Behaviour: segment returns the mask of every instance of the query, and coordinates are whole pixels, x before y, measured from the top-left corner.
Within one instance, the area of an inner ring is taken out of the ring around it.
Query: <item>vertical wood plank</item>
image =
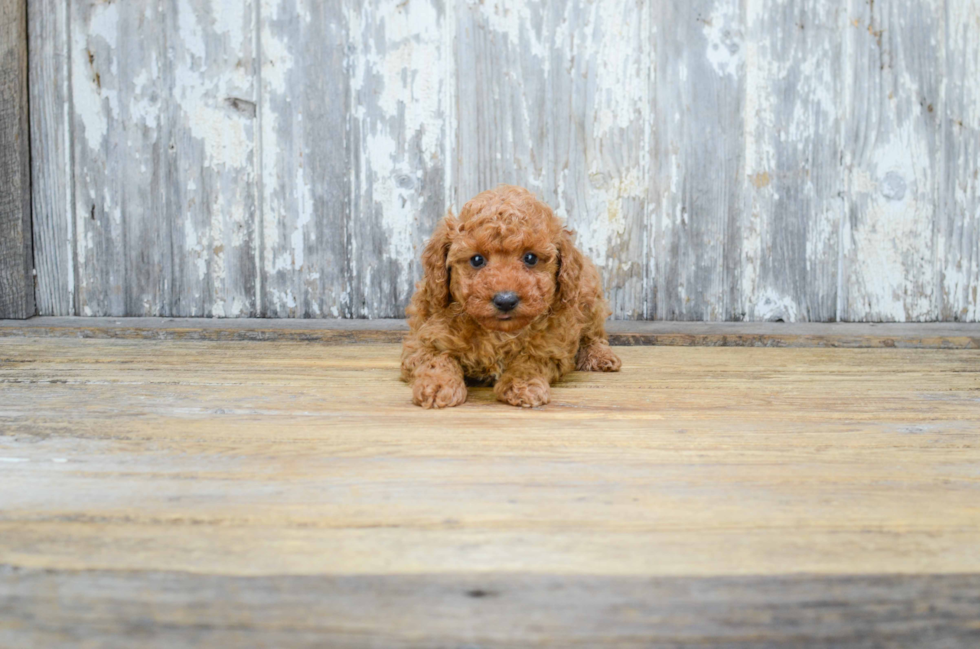
[[[171,0],[173,4],[166,13],[173,27],[165,42],[172,67],[171,99],[164,115],[169,130],[167,191],[170,204],[173,277],[173,314],[182,316],[243,317],[255,315],[257,177],[255,143],[258,96],[257,59],[254,49],[256,12],[253,0]]]
[[[28,80],[27,9],[25,0],[0,0],[0,318],[27,318],[35,314],[31,220]]]
[[[945,22],[942,0],[905,0],[890,2],[851,1],[844,45],[844,131],[843,162],[846,181],[846,209],[842,230],[842,263],[840,319],[852,321],[922,321],[936,318],[938,303],[935,233],[940,201],[942,134]]]
[[[841,6],[816,0],[749,0],[747,4],[745,123],[746,168],[743,182],[746,201],[742,216],[741,307],[747,320],[794,321],[826,321],[836,319],[842,177],[840,168],[841,126],[838,111],[840,92],[841,42],[847,15]]]
[[[343,0],[262,0],[260,7],[262,63],[261,68],[261,133],[262,187],[260,275],[261,315],[271,317],[350,317],[347,252],[349,240],[350,195],[349,172],[351,161],[348,140],[349,81],[347,74],[347,19]]]
[[[255,115],[254,67],[251,54],[253,13],[251,2],[210,2],[206,0],[172,0],[161,5],[118,3],[80,3],[71,5],[72,78],[78,303],[80,315],[159,315],[214,316],[248,315],[254,313],[254,172],[252,123]]]
[[[32,206],[37,309],[40,315],[75,315],[74,207],[72,197],[72,175],[70,121],[71,106],[68,31],[68,2],[64,0],[28,0],[30,65],[29,86],[31,113]]]
[[[946,103],[944,119],[944,161],[943,212],[940,217],[941,238],[938,244],[941,254],[937,271],[941,276],[941,303],[940,319],[977,322],[980,318],[980,206],[980,90],[980,0],[947,0],[946,53]]]
[[[744,185],[743,104],[745,88],[744,61],[744,18],[739,0],[696,0],[684,3],[657,0],[654,13],[656,60],[653,157],[651,187],[654,193],[650,258],[651,286],[648,310],[652,318],[664,320],[743,320],[740,291],[742,190]]]
[[[76,282],[78,316],[171,315],[172,244],[170,227],[174,206],[169,196],[167,180],[171,144],[165,104],[170,96],[167,34],[169,21],[158,5],[80,2],[70,4],[71,78],[73,109],[72,125],[77,269]]]
[[[550,57],[543,3],[497,2],[487,3],[459,0],[456,7],[457,23],[456,73],[458,107],[458,158],[456,162],[459,207],[475,195],[502,183],[523,185],[557,208],[556,191],[548,173],[553,167],[553,150],[540,140],[563,126],[554,122],[548,130],[544,125],[553,116],[554,102],[549,101],[546,72]]]
[[[500,183],[522,184],[540,195],[578,234],[578,244],[599,266],[615,318],[643,317],[644,283],[646,279],[645,248],[651,89],[650,3],[628,0],[594,3],[580,1],[520,3],[508,2],[480,3],[457,1],[457,80],[459,147],[456,165],[460,202]]]
[[[451,78],[452,51],[446,47],[446,9],[443,0],[372,0],[352,3],[351,21],[352,83],[352,208],[356,218],[351,221],[351,310],[354,317],[401,317],[422,272],[419,259],[424,243],[445,211],[445,174],[449,153],[446,149],[447,107],[445,101]]]

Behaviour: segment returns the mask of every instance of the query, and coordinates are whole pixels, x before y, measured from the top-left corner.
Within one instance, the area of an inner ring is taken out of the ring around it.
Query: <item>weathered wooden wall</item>
[[[323,317],[399,317],[419,275],[419,249],[438,218],[479,191],[501,182],[524,184],[541,195],[578,231],[580,244],[601,266],[616,317],[693,320],[980,320],[980,0],[688,0],[569,0],[518,2],[463,0],[169,0],[161,4],[55,0],[29,0],[35,232],[39,311],[44,314]]]
[[[30,161],[28,126],[28,58],[25,4],[20,0],[0,0],[0,318],[27,318],[35,313],[31,228]]]

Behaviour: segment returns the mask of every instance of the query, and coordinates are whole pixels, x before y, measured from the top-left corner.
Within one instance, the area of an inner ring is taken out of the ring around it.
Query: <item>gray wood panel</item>
[[[0,318],[26,318],[35,314],[31,220],[30,156],[28,114],[28,57],[26,5],[20,0],[0,0]]]
[[[70,66],[68,44],[68,3],[63,0],[33,0],[29,2],[30,98],[34,257],[37,276],[36,296],[38,312],[53,315],[75,315],[75,291],[74,210],[72,191]]]
[[[80,315],[157,315],[240,316],[254,313],[254,212],[255,208],[253,134],[256,98],[252,52],[254,12],[251,3],[213,3],[206,0],[180,1],[160,5],[105,3],[71,5],[71,41],[74,165],[78,309]]]
[[[980,9],[976,0],[904,0],[888,3],[763,0],[635,0],[483,3],[472,0],[330,0],[169,0],[161,6],[31,0],[35,236],[38,308],[47,314],[315,317],[401,317],[419,274],[419,250],[442,214],[499,182],[523,184],[547,200],[578,234],[581,247],[599,264],[615,317],[669,320],[904,321],[980,319],[980,236],[978,54]]]
[[[743,113],[745,100],[745,20],[739,0],[698,0],[682,3],[658,0],[655,6],[656,83],[654,105],[654,135],[651,189],[654,193],[650,258],[652,290],[647,293],[649,315],[655,319],[682,320],[738,320],[744,318],[741,308],[741,260],[743,237],[740,221],[744,181]]]
[[[944,173],[942,212],[939,216],[939,262],[937,271],[941,276],[941,307],[938,319],[977,322],[980,318],[980,179],[977,172],[980,165],[980,35],[980,0],[946,0],[946,65],[943,157]]]
[[[452,23],[443,0],[374,0],[352,3],[351,19],[352,143],[352,207],[350,260],[352,317],[401,317],[422,272],[419,258],[426,239],[446,210],[445,180],[448,156],[448,111],[452,88]]]
[[[260,315],[272,317],[350,317],[348,250],[350,210],[349,172],[351,161],[349,138],[350,85],[347,72],[348,20],[346,6],[341,0],[286,0],[279,2],[260,2],[262,63],[261,74],[261,244],[258,279],[261,297]]]
[[[170,22],[159,5],[123,3],[71,3],[70,50],[73,117],[73,169],[77,271],[77,310],[79,315],[172,315],[172,245],[169,223],[175,210],[167,180],[169,165],[171,124],[164,113],[172,91],[164,75],[170,75],[166,43]]]
[[[936,269],[936,226],[940,213],[942,133],[945,23],[943,0],[916,0],[872,3],[852,0],[848,9],[850,26],[844,33],[844,131],[842,151],[846,189],[842,234],[840,319],[851,321],[919,321],[936,319],[939,300]]]
[[[413,575],[393,576],[362,575],[340,576],[295,575],[250,577],[146,571],[82,571],[0,568],[0,643],[9,646],[75,647],[80,645],[111,647],[238,646],[313,647],[632,647],[821,648],[916,647],[973,648],[980,642],[980,631],[976,626],[976,603],[980,595],[980,578],[976,575],[870,575],[755,577],[638,577],[496,574]]]
[[[645,239],[651,90],[650,4],[631,0],[591,3],[572,1],[541,3],[457,3],[457,49],[458,143],[456,174],[459,205],[479,191],[503,183],[521,184],[538,193],[578,234],[577,242],[603,270],[606,293],[617,317],[644,317]]]
[[[171,6],[164,5],[162,18],[167,18],[166,51],[172,68],[166,78],[171,87],[160,90],[165,101],[161,108],[168,133],[165,183],[172,248],[172,314],[215,317],[242,317],[255,315],[257,180],[256,165],[256,120],[259,97],[256,49],[256,0],[217,2],[210,0],[171,0]],[[142,266],[140,257],[132,265]]]
[[[741,311],[748,320],[818,321],[835,320],[837,309],[839,243],[842,179],[840,164],[841,137],[840,102],[841,35],[847,28],[847,13],[839,4],[813,0],[750,0],[747,4],[745,138],[746,169],[743,184],[747,199],[741,216],[740,235],[742,239],[741,280]]]

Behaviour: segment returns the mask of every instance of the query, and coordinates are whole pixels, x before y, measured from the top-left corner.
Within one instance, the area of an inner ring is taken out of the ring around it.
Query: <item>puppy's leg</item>
[[[517,361],[506,369],[494,387],[494,392],[498,400],[518,407],[531,408],[547,404],[550,399],[550,382],[553,377],[552,364],[545,360],[524,357]]]
[[[587,341],[583,339],[576,357],[576,369],[583,371],[591,371],[612,372],[619,371],[621,367],[621,361],[611,348],[605,339],[598,338]]]
[[[424,408],[441,408],[457,406],[465,402],[467,395],[463,371],[457,360],[445,354],[439,354],[431,356],[415,365],[409,378],[413,392],[413,402]]]
[[[583,371],[596,371],[609,372],[620,371],[621,361],[611,348],[606,338],[604,327],[604,322],[608,312],[598,303],[590,315],[590,321],[584,329],[581,336],[579,349],[576,358],[576,369]]]

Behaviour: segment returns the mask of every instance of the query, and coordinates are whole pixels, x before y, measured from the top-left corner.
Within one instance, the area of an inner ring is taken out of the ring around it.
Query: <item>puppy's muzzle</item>
[[[495,294],[492,300],[493,303],[499,311],[506,313],[512,311],[518,304],[520,300],[517,294],[512,291],[506,291]]]

